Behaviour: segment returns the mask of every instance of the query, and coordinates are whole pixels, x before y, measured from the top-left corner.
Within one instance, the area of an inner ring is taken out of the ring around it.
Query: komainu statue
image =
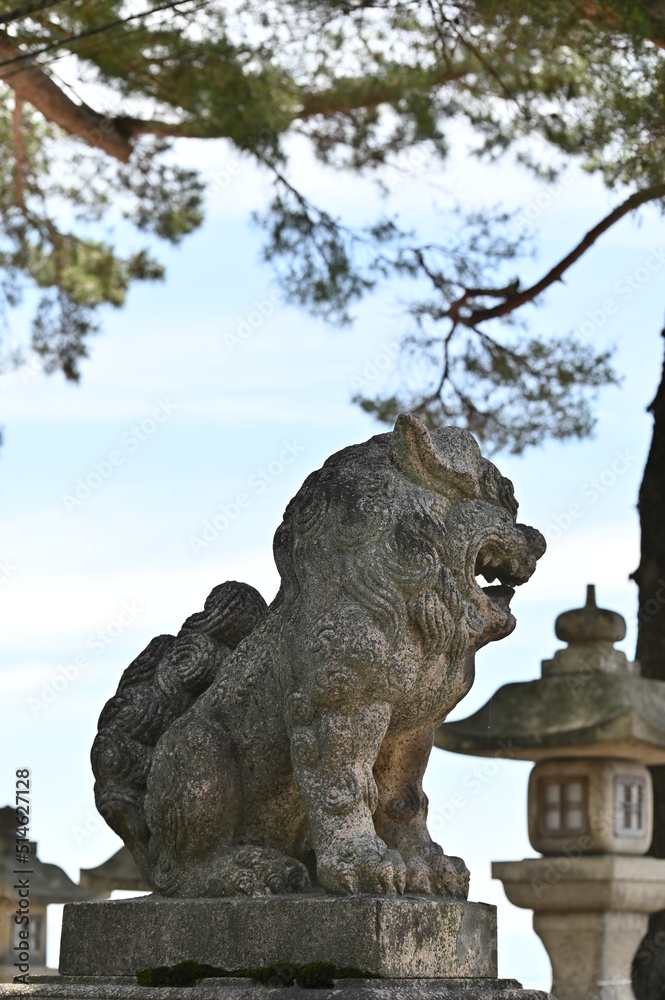
[[[187,618],[177,635],[157,636],[123,673],[117,692],[102,711],[92,752],[97,809],[130,849],[144,878],[157,894],[180,897],[277,894],[317,886],[334,894],[411,892],[466,897],[469,875],[461,859],[447,856],[429,837],[422,779],[433,743],[433,730],[468,691],[474,679],[474,653],[488,642],[506,637],[516,625],[509,606],[514,587],[528,581],[546,545],[539,531],[516,522],[517,507],[511,482],[483,457],[472,434],[452,426],[429,432],[416,417],[402,413],[393,430],[336,453],[310,475],[287,508],[274,539],[274,556],[282,582],[270,607],[253,587],[232,581],[213,588],[202,611]],[[481,588],[476,576],[498,585]]]

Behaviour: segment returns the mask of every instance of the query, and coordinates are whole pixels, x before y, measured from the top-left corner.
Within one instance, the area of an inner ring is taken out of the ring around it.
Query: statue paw
[[[278,895],[291,892],[301,892],[310,887],[309,875],[305,866],[296,860],[283,855],[277,851],[253,848],[251,853],[240,852],[236,862],[237,866],[237,875],[234,881],[234,889],[238,894],[255,895]]]
[[[244,895],[252,896],[273,895],[304,891],[310,888],[310,881],[306,866],[274,849],[251,845],[228,847],[216,858],[190,872],[181,874],[176,890],[170,894],[183,897],[214,897]]]
[[[398,851],[389,850],[380,844],[375,847],[364,846],[359,849],[345,847],[338,853],[328,853],[317,862],[317,877],[322,886],[331,893],[340,894],[368,893],[375,894],[400,894],[404,892],[406,884],[406,867]]]
[[[407,871],[406,888],[407,892],[432,894],[462,899],[467,899],[469,888],[469,872],[462,858],[446,856],[440,849],[412,855],[407,859]]]

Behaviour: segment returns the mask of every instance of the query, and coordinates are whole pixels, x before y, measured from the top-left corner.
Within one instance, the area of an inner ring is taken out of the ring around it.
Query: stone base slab
[[[408,978],[497,978],[496,908],[488,904],[419,896],[359,896],[335,897],[314,893],[277,896],[209,899],[168,899],[155,896],[68,904],[64,908],[59,973],[70,976],[128,976],[143,968],[175,964],[187,959],[229,970],[266,967],[276,962],[306,964],[315,961],[331,962],[338,967],[351,967],[383,977]]]
[[[556,1000],[549,994],[522,988],[518,981],[481,978],[431,979],[341,980],[331,989],[302,989],[298,987],[264,987],[245,980],[208,980],[195,987],[140,987],[128,977],[35,977],[29,985],[0,985],[0,1000]]]

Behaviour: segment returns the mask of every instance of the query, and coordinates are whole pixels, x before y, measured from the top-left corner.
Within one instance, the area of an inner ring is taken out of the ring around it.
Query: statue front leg
[[[392,737],[383,744],[374,768],[379,797],[379,803],[374,816],[376,831],[389,847],[399,851],[407,865],[406,891],[431,893],[464,898],[468,896],[469,873],[462,859],[445,855],[442,848],[431,839],[427,826],[428,800],[422,788],[422,779],[433,744],[433,727],[425,727],[411,732]]]
[[[390,709],[384,703],[319,709],[310,720],[291,725],[291,758],[307,815],[317,863],[317,879],[323,887],[332,893],[402,893],[405,885],[405,865],[399,853],[389,849],[376,832],[372,818],[378,799],[373,767],[390,720]]]

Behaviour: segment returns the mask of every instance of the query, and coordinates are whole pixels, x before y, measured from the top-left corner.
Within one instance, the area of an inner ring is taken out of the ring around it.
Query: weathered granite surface
[[[452,426],[430,432],[414,416],[401,414],[393,431],[340,451],[309,477],[288,506],[273,545],[282,587],[269,609],[254,588],[231,581],[213,589],[202,612],[188,617],[177,636],[157,636],[123,674],[117,693],[103,710],[92,754],[98,810],[129,847],[147,884],[164,896],[190,897],[269,894],[304,890],[313,882],[336,894],[417,892],[466,897],[469,876],[461,859],[447,857],[428,835],[422,778],[432,746],[434,729],[472,686],[476,650],[511,633],[516,623],[508,607],[514,587],[528,581],[546,545],[538,530],[517,523],[513,486],[481,453],[473,436]],[[481,589],[475,574],[500,584]]]
[[[143,988],[124,979],[102,979],[94,983],[89,979],[62,977],[62,982],[39,981],[27,986],[14,985],[0,986],[0,998],[8,1000],[116,1000],[556,1000],[551,995],[540,991],[524,990],[516,980],[453,979],[447,981],[417,980],[351,980],[339,981],[333,989],[302,989],[298,987],[278,988],[265,987],[238,980],[207,980],[197,986],[182,988]]]
[[[264,967],[280,961],[299,965],[320,960],[382,976],[403,978],[420,977],[493,977],[497,976],[496,908],[488,904],[420,897],[350,896],[342,898],[315,894],[293,894],[249,899],[241,896],[222,899],[159,899],[151,896],[68,906],[64,910],[59,969],[65,975],[133,975],[137,969],[174,964],[187,959],[227,969]]]

